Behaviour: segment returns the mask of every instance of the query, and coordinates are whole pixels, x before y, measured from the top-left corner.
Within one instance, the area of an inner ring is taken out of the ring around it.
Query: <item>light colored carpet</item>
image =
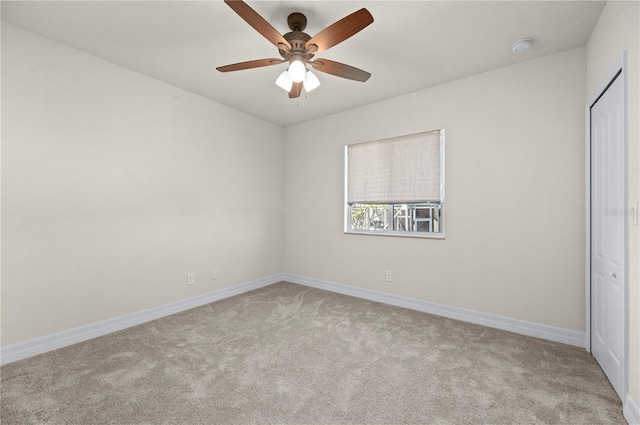
[[[593,358],[582,349],[288,283],[281,283],[39,356],[1,367],[1,424],[320,424],[525,424],[529,423],[574,424],[624,423],[621,403]]]

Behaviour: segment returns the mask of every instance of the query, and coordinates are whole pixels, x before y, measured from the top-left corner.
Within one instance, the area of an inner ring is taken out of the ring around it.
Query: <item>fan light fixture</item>
[[[296,59],[290,62],[288,72],[289,76],[293,82],[298,83],[302,82],[305,78],[306,67],[302,61]]]
[[[320,82],[316,75],[310,71],[306,69],[303,64],[304,75],[301,80],[304,88],[307,93],[311,91],[320,86]],[[290,68],[282,72],[276,80],[276,84],[285,91],[290,92],[293,86],[294,81],[291,77],[291,70]]]
[[[293,85],[293,81],[289,75],[288,70],[284,70],[279,76],[276,81],[276,84],[284,90],[288,92],[290,91]]]
[[[307,71],[303,82],[303,86],[306,92],[310,92],[319,86],[320,86],[320,82],[316,76],[311,71]]]

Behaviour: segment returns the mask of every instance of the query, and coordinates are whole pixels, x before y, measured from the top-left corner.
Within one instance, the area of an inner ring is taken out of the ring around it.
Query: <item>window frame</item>
[[[364,230],[351,228],[351,207],[348,202],[348,155],[349,145],[345,145],[344,150],[344,197],[343,201],[344,209],[344,234],[351,234],[377,236],[407,237],[412,238],[437,239],[445,240],[445,229],[446,225],[445,212],[445,130],[443,127],[440,131],[440,215],[439,232],[430,232],[402,231],[390,229],[384,230]],[[405,205],[403,204],[384,204],[378,203],[375,205],[385,205],[392,210],[397,205]],[[389,225],[393,226],[393,214]],[[404,136],[411,136],[411,133]]]

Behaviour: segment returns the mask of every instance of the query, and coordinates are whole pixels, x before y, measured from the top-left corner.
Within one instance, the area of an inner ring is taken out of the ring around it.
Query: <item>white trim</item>
[[[283,280],[283,274],[278,274],[248,282],[189,298],[156,307],[72,329],[56,333],[24,342],[11,345],[0,349],[0,364],[6,364],[94,338],[190,309],[276,283]]]
[[[494,328],[580,347],[585,347],[585,333],[551,326],[534,323],[465,309],[438,304],[402,296],[395,295],[379,291],[371,290],[333,282],[316,279],[298,275],[285,273],[283,277],[285,281],[347,295],[437,315]]]
[[[627,395],[624,404],[623,410],[623,414],[629,425],[640,425],[640,410],[628,393]]]
[[[586,179],[585,201],[586,218],[585,229],[586,241],[585,248],[586,254],[585,269],[586,329],[585,348],[591,353],[591,196],[591,108],[616,78],[620,78],[624,87],[624,138],[625,142],[624,187],[624,209],[628,207],[628,157],[627,153],[628,143],[628,104],[627,69],[627,50],[624,50],[616,62],[599,84],[587,101],[585,108],[585,156],[586,160],[585,169]],[[625,267],[623,288],[624,298],[623,307],[624,311],[623,332],[623,384],[622,394],[627,394],[628,400],[628,374],[629,340],[628,336],[629,320],[627,305],[629,298],[629,289],[628,278],[629,274],[628,239],[628,218],[624,228],[624,251]]]
[[[591,353],[591,128],[590,111],[592,103],[590,98],[585,107],[585,327],[586,331],[585,346],[587,352]]]

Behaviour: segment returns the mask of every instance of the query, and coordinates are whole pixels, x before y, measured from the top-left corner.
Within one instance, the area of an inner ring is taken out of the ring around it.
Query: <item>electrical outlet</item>
[[[218,275],[218,273],[217,269],[212,269],[211,274],[211,279],[213,280],[217,279]]]
[[[187,276],[187,285],[193,285],[195,282],[195,274],[193,273],[188,273]]]
[[[386,281],[388,282],[392,282],[393,278],[392,277],[392,271],[386,271]]]

